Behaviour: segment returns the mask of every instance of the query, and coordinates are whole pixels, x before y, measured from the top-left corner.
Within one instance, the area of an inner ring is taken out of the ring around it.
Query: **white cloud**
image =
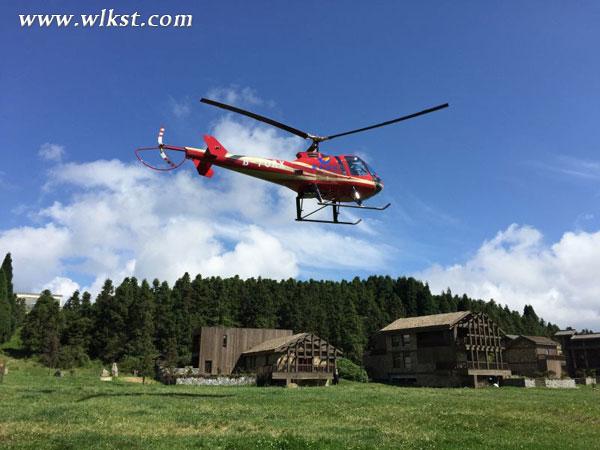
[[[191,107],[189,98],[186,98],[180,101],[175,100],[173,97],[169,97],[169,102],[172,112],[175,117],[179,119],[184,118],[190,115],[191,111]]]
[[[24,270],[15,271],[14,277],[17,289],[30,290],[35,286],[45,283],[63,270],[62,258],[67,257],[71,250],[71,234],[69,229],[52,223],[39,227],[19,227],[0,232],[0,249],[2,254],[12,252],[15,267],[24,268]]]
[[[484,299],[492,299],[522,311],[524,305],[531,304],[539,315],[545,319],[563,326],[570,325],[581,328],[600,329],[600,279],[598,275],[600,264],[600,231],[591,233],[581,231],[565,233],[558,242],[549,245],[544,243],[542,234],[535,228],[513,224],[489,241],[484,242],[475,255],[463,264],[445,267],[433,266],[415,276],[428,281],[433,291],[437,292],[450,287],[454,293],[466,293],[471,296]]]
[[[258,96],[256,90],[248,87],[244,87],[242,88],[236,85],[232,85],[228,87],[220,87],[211,89],[207,94],[207,98],[236,106],[245,105],[261,105],[265,104],[265,101]],[[269,107],[274,106],[272,102],[266,102]]]
[[[563,155],[559,155],[551,162],[543,162],[537,161],[530,162],[528,163],[534,166],[551,172],[562,174],[575,179],[595,181],[600,180],[600,161],[584,159]]]
[[[125,276],[165,279],[172,282],[186,271],[192,274],[251,277],[259,276],[282,279],[320,270],[343,269],[354,270],[383,268],[388,260],[384,255],[388,249],[376,242],[372,232],[365,241],[360,227],[353,230],[295,223],[294,193],[287,189],[218,168],[213,179],[200,178],[189,163],[176,172],[156,173],[138,164],[127,164],[118,160],[83,162],[57,163],[48,172],[44,198],[57,199],[41,208],[31,208],[37,226],[16,228],[0,231],[0,253],[11,251],[14,259],[16,287],[24,291],[47,286],[68,296],[76,286],[98,292],[107,276],[117,283]],[[243,126],[228,116],[216,123],[213,132],[230,152],[291,159],[304,143],[295,137],[281,136],[275,131],[261,125]],[[82,279],[93,280],[83,286]]]
[[[64,146],[56,144],[49,143],[45,143],[41,145],[41,146],[38,152],[38,156],[47,161],[58,162],[62,161],[62,160],[65,155],[65,150]]]
[[[66,301],[71,296],[73,292],[80,289],[79,284],[69,278],[65,277],[56,277],[46,284],[40,289],[36,289],[36,291],[41,291],[47,289],[51,291],[54,294],[62,295],[63,297],[61,303],[62,306]]]
[[[559,170],[565,174],[581,178],[596,180],[600,179],[600,161],[587,160],[566,156],[561,156],[559,159],[560,165]]]

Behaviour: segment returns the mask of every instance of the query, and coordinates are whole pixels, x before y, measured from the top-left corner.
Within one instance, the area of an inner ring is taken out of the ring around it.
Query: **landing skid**
[[[343,204],[338,203],[337,205],[338,207],[351,208],[367,210],[371,210],[382,211],[388,208],[391,204],[392,203],[389,203],[381,207],[375,207],[359,205]],[[332,204],[334,202],[323,202],[319,201],[318,203],[319,205],[328,206]]]
[[[299,221],[321,223],[341,224],[350,225],[358,225],[362,220],[361,218],[354,222],[342,221],[339,220],[340,208],[350,208],[382,211],[389,207],[390,203],[382,207],[372,207],[357,205],[341,204],[340,202],[319,200],[318,203],[319,207],[316,209],[302,216],[303,208],[303,197],[296,197],[296,210],[297,216],[295,220]],[[328,207],[332,207],[332,220],[328,220],[308,219],[308,217]]]

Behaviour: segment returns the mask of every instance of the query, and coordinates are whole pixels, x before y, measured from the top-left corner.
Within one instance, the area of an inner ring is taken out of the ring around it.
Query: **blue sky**
[[[93,13],[112,6],[97,2],[29,2],[24,7],[17,2],[2,2],[0,35],[6,63],[0,74],[2,89],[0,107],[2,159],[0,166],[0,250],[8,249],[24,227],[71,226],[46,211],[56,202],[68,209],[96,188],[64,178],[84,176],[94,162],[117,159],[125,171],[134,162],[133,147],[153,144],[158,126],[165,125],[170,143],[196,146],[205,132],[233,132],[229,121],[256,132],[262,127],[221,113],[196,101],[211,92],[235,92],[242,105],[310,132],[328,134],[378,122],[448,101],[449,109],[397,125],[333,141],[322,147],[323,152],[364,154],[385,181],[385,190],[374,203],[392,202],[392,207],[382,214],[365,213],[367,226],[360,230],[322,228],[324,237],[351,249],[370,245],[376,253],[366,266],[337,264],[332,259],[313,266],[298,247],[286,247],[286,238],[306,239],[306,246],[318,247],[305,224],[283,224],[279,234],[270,231],[272,217],[286,201],[278,190],[257,191],[270,206],[252,217],[229,208],[223,218],[272,236],[283,246],[282,257],[297,258],[293,276],[339,278],[374,273],[422,275],[436,288],[449,287],[481,296],[494,296],[518,309],[528,300],[555,320],[594,326],[579,316],[600,318],[598,281],[577,269],[600,261],[599,146],[600,60],[598,53],[600,6],[595,2],[434,2],[409,4],[405,2],[119,2],[118,13],[193,14],[192,29],[20,29],[17,15],[27,13]],[[87,287],[95,276],[80,255],[63,251],[52,260],[61,269],[47,276],[65,278]],[[190,196],[211,194],[205,201],[219,203],[219,182],[231,187],[236,179],[220,174],[212,180],[199,180],[188,166]],[[492,264],[506,256],[511,269],[535,273],[530,280],[512,283],[517,274],[499,274]],[[61,160],[40,157],[40,148],[46,143],[63,148]],[[51,281],[32,276],[22,280],[22,289],[36,289]],[[236,248],[236,237],[211,236],[221,243],[221,253]],[[296,145],[279,132],[264,138],[274,145]],[[120,254],[140,262],[139,249],[124,248]],[[587,294],[579,299],[578,284],[584,284]],[[578,248],[593,251],[582,261]],[[180,201],[174,190],[167,202]],[[257,190],[256,181],[242,181]],[[125,264],[116,274],[126,276]],[[229,148],[242,154],[246,148]],[[574,256],[564,256],[568,246]]]

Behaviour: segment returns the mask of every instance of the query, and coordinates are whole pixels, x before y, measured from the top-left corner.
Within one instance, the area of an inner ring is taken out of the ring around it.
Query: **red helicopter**
[[[357,225],[361,220],[347,222],[339,220],[340,208],[353,208],[365,210],[385,210],[391,203],[381,207],[365,206],[362,202],[383,190],[383,181],[362,159],[354,155],[341,155],[333,156],[322,154],[319,150],[319,143],[340,137],[384,126],[433,112],[448,107],[448,103],[443,104],[381,123],[349,131],[327,136],[313,135],[263,116],[232,106],[202,97],[201,102],[243,115],[268,124],[303,138],[312,140],[310,147],[305,151],[297,153],[295,161],[290,161],[238,155],[228,151],[213,136],[205,135],[206,148],[182,147],[170,145],[163,143],[164,128],[160,129],[157,147],[138,148],[135,152],[138,159],[145,165],[155,170],[174,170],[181,166],[186,159],[192,160],[199,174],[208,177],[213,177],[213,165],[288,187],[297,193],[296,202],[296,221]],[[168,166],[158,168],[142,159],[142,152],[158,150],[160,156]],[[307,218],[327,207],[332,207],[332,220],[320,220]],[[303,199],[317,199],[319,208],[304,214]],[[173,162],[164,150],[183,152],[184,156],[178,163]]]

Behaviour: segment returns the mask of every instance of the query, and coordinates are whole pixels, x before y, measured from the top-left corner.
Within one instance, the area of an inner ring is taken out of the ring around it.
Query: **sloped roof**
[[[558,343],[547,337],[543,336],[528,336],[522,335],[519,337],[521,337],[530,341],[537,345],[549,345],[556,346],[559,344]]]
[[[574,330],[559,330],[553,335],[556,336],[568,336],[573,335],[577,332]]]
[[[470,311],[460,311],[456,312],[439,314],[404,318],[400,318],[380,330],[383,332],[404,330],[420,328],[449,328],[471,313]]]
[[[571,340],[577,340],[596,339],[600,339],[600,333],[592,333],[590,334],[577,334],[573,336],[572,336]]]
[[[263,342],[241,353],[244,354],[248,354],[265,352],[274,351],[282,347],[284,348],[302,338],[308,335],[308,333],[301,333],[290,336],[285,336],[272,339]]]

